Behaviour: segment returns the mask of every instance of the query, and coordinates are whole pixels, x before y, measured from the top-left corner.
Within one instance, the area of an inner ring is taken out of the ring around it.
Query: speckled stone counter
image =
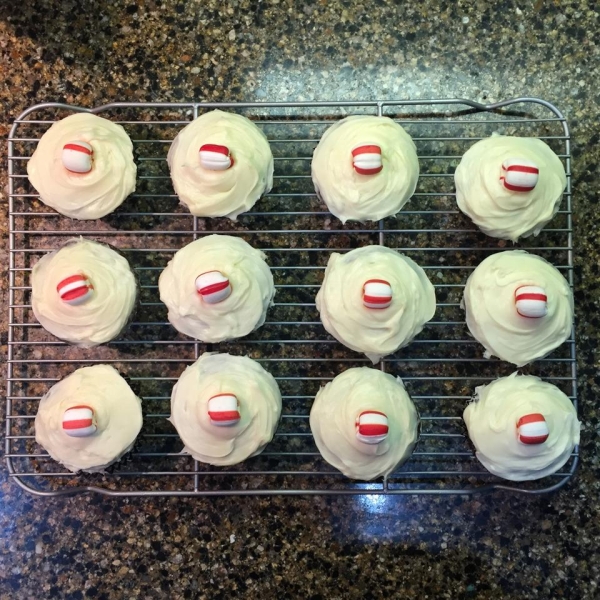
[[[12,121],[26,106],[45,101],[64,101],[90,107],[113,101],[256,100],[346,100],[443,97],[461,97],[486,102],[527,95],[549,99],[565,113],[572,128],[575,220],[580,415],[582,422],[582,464],[573,482],[553,496],[525,497],[502,493],[472,497],[455,496],[163,499],[113,499],[97,496],[48,499],[30,497],[9,481],[4,467],[0,472],[0,598],[276,598],[591,598],[598,598],[600,518],[598,471],[598,310],[600,284],[597,218],[599,149],[598,88],[600,56],[598,10],[593,2],[427,2],[409,5],[383,0],[371,3],[282,0],[156,3],[152,1],[96,7],[71,1],[0,5],[1,131],[5,139]],[[6,274],[2,276],[1,345],[6,351]],[[2,216],[0,262],[7,265],[7,224]],[[2,142],[1,190],[6,198],[6,144]]]

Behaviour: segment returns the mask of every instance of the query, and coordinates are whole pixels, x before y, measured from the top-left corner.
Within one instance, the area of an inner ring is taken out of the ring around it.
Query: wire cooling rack
[[[49,496],[92,491],[114,496],[321,494],[441,494],[470,493],[500,489],[529,493],[550,492],[565,484],[577,469],[577,449],[561,472],[536,482],[514,484],[489,475],[477,461],[460,416],[475,387],[515,371],[511,364],[482,358],[483,348],[469,336],[459,304],[466,278],[484,257],[513,245],[484,236],[456,208],[452,175],[463,153],[477,140],[497,133],[538,137],[547,142],[565,163],[568,182],[560,212],[538,237],[516,245],[549,259],[573,284],[570,154],[569,126],[558,109],[541,99],[521,98],[491,105],[456,99],[378,102],[133,104],[117,103],[90,109],[51,103],[30,107],[14,123],[9,138],[9,317],[5,455],[10,476],[28,492]],[[423,266],[437,290],[437,314],[413,343],[382,362],[381,369],[402,377],[422,417],[421,437],[410,460],[387,479],[368,483],[349,481],[325,462],[318,453],[307,424],[310,407],[318,388],[348,367],[371,364],[362,356],[345,348],[324,332],[313,302],[330,254],[370,244],[384,244],[406,254]],[[250,355],[276,376],[284,398],[283,416],[273,441],[261,455],[231,468],[210,467],[181,454],[182,444],[168,420],[171,388],[184,368],[208,350]],[[157,278],[175,250],[212,231],[238,235],[266,253],[278,290],[264,326],[244,339],[208,346],[179,335],[167,322],[165,308],[158,299]],[[340,224],[316,198],[310,177],[310,157],[323,132],[338,119],[351,114],[386,115],[398,121],[413,136],[419,153],[421,174],[415,194],[399,216],[368,224]],[[116,245],[127,257],[141,280],[141,305],[131,326],[119,340],[91,350],[74,348],[52,337],[35,321],[30,304],[31,266],[46,252],[56,248],[75,235]],[[269,138],[275,158],[275,189],[238,220],[194,218],[180,205],[172,187],[165,158],[171,140],[190,120],[215,107],[238,112],[254,120]],[[113,214],[99,221],[79,222],[61,216],[44,206],[26,178],[26,164],[42,134],[53,122],[75,112],[93,112],[123,125],[133,140],[138,173],[137,191]],[[35,443],[33,422],[40,398],[55,382],[82,365],[112,363],[128,380],[143,401],[144,426],[132,452],[105,474],[70,474]],[[550,356],[522,370],[555,383],[576,403],[575,343],[572,338]]]

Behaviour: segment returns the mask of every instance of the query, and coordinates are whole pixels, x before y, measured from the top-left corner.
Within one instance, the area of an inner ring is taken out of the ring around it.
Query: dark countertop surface
[[[0,598],[324,598],[599,598],[600,520],[597,399],[600,389],[598,345],[599,259],[596,208],[598,203],[600,40],[598,5],[587,1],[469,2],[429,1],[411,4],[381,0],[365,4],[346,1],[243,0],[191,2],[80,3],[65,1],[0,4],[0,130],[4,141],[13,119],[27,106],[44,101],[63,101],[90,107],[113,101],[254,100],[349,100],[391,98],[461,97],[487,102],[527,95],[549,99],[565,113],[572,128],[575,220],[580,417],[582,422],[582,464],[574,480],[554,495],[525,497],[502,493],[473,497],[374,497],[110,499],[96,495],[57,499],[34,499],[9,481],[5,469],[0,470]],[[6,350],[6,274],[2,278],[2,350]],[[6,211],[1,216],[1,264],[7,265]],[[1,190],[6,198],[6,143],[2,142]]]

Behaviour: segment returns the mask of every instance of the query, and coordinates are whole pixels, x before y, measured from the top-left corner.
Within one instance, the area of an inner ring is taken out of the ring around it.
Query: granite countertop
[[[81,3],[69,2],[4,3],[0,6],[1,132],[4,140],[13,119],[27,106],[44,101],[62,101],[90,107],[113,101],[256,100],[363,100],[390,98],[462,97],[486,103],[526,95],[549,99],[565,113],[572,127],[575,223],[580,415],[582,422],[582,464],[574,480],[554,495],[526,497],[505,493],[475,496],[327,497],[116,499],[94,495],[55,499],[33,498],[9,481],[4,467],[0,471],[0,598],[231,598],[235,597],[374,598],[598,598],[600,510],[598,475],[598,305],[600,298],[597,218],[600,121],[598,117],[600,67],[598,8],[593,2],[426,2],[410,5],[384,0],[367,4],[333,0],[293,0],[177,2]],[[1,346],[7,351],[6,273],[2,275]],[[7,227],[5,210],[1,217],[2,264],[7,265]],[[6,197],[6,143],[2,141],[1,185]]]

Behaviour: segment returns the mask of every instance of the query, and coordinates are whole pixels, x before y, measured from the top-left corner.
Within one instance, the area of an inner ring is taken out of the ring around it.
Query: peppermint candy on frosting
[[[82,141],[73,141],[64,145],[61,156],[64,167],[70,172],[83,174],[91,171],[92,167],[93,149],[91,145]]]
[[[356,421],[356,436],[359,441],[368,444],[379,444],[387,438],[389,430],[387,416],[383,412],[371,410],[361,412]]]
[[[195,281],[196,290],[203,300],[210,304],[215,304],[220,302],[229,297],[232,291],[231,285],[229,279],[223,275],[220,271],[208,271],[198,276]]]
[[[87,437],[93,435],[97,430],[97,426],[95,422],[95,416],[92,408],[85,405],[81,405],[72,407],[66,410],[62,418],[62,429],[69,437]]]
[[[233,166],[234,161],[229,148],[223,145],[213,144],[203,144],[199,150],[199,155],[201,166],[208,170],[219,171],[226,170]]]
[[[547,296],[545,291],[542,287],[530,285],[518,287],[515,293],[515,299],[516,309],[520,316],[531,318],[540,318],[546,316],[548,312],[547,301]]]
[[[380,146],[373,144],[363,144],[352,149],[353,165],[355,171],[362,175],[373,175],[379,173],[383,168],[381,152]]]
[[[518,158],[506,159],[502,164],[502,174],[500,178],[505,188],[511,191],[520,192],[528,192],[534,189],[538,182],[539,176],[539,170],[536,164],[529,160]]]
[[[208,402],[208,413],[212,424],[216,426],[229,426],[236,425],[239,421],[241,417],[239,410],[239,403],[236,396],[230,393],[222,393],[211,397]]]
[[[87,276],[83,274],[79,274],[70,276],[60,281],[57,286],[57,291],[62,301],[73,306],[81,305],[91,298],[94,288]]]
[[[363,285],[363,303],[365,307],[372,309],[383,309],[389,307],[391,304],[393,295],[391,286],[388,281],[381,279],[370,279]]]
[[[549,436],[549,430],[548,425],[543,415],[539,413],[535,413],[522,416],[517,423],[518,436],[521,443],[529,445],[545,443]]]

